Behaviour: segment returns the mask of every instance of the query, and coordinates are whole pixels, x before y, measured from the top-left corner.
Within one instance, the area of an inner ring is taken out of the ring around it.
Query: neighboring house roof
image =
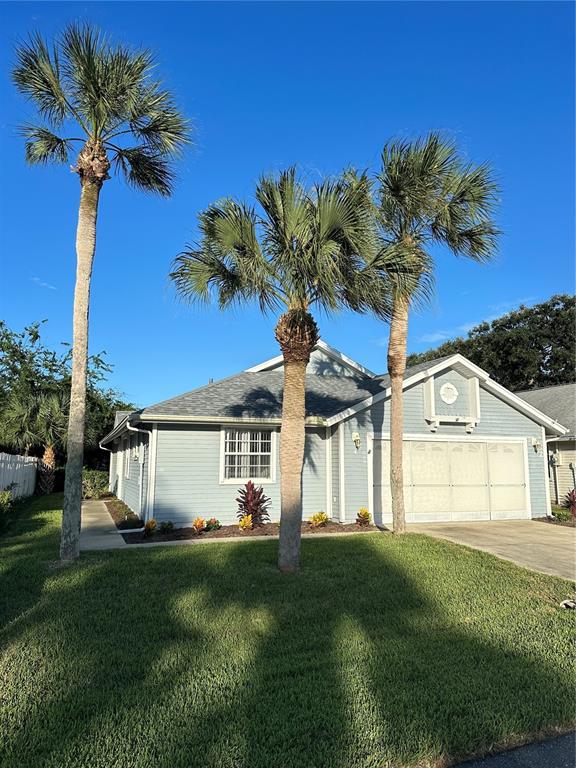
[[[101,445],[109,442],[121,434],[128,419],[132,423],[154,421],[193,422],[251,421],[280,423],[281,417],[284,374],[282,370],[250,370],[238,374],[204,386],[129,414],[102,440]],[[388,375],[380,376],[353,375],[349,376],[307,374],[306,379],[306,416],[309,424],[317,423],[331,426],[390,396],[390,379]],[[490,379],[490,375],[461,355],[457,354],[424,362],[406,369],[404,376],[404,387],[408,387],[448,368],[453,368],[470,377],[477,376],[488,390],[549,429],[557,435],[565,434],[567,430],[557,420]]]
[[[569,384],[558,385],[515,393],[531,405],[555,419],[569,430],[567,437],[576,437],[576,383],[567,383]]]

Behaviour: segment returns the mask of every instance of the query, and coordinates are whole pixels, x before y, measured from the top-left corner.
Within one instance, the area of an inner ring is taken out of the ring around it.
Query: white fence
[[[0,491],[6,488],[13,483],[15,484],[12,490],[12,497],[14,498],[30,496],[34,494],[38,460],[33,457],[14,455],[4,453],[0,453]]]

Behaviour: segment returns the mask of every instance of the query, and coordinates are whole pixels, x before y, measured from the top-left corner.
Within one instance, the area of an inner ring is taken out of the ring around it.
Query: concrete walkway
[[[576,580],[576,529],[532,520],[518,520],[514,521],[418,524],[408,525],[408,531],[445,539],[477,549],[482,550],[530,569],[572,580]]]
[[[493,756],[460,764],[454,768],[573,768],[576,763],[576,733],[570,733],[562,736],[538,742],[521,747]]]
[[[126,543],[116,527],[103,501],[97,500],[91,500],[82,502],[82,517],[80,541],[80,551],[111,549],[126,547]]]

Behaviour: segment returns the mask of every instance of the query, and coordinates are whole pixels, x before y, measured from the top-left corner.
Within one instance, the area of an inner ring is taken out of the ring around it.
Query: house
[[[546,448],[547,440],[564,436],[568,430],[554,419],[492,380],[489,374],[458,354],[409,367],[404,378],[405,468],[405,496],[408,522],[469,521],[540,517],[550,512],[550,500]],[[272,502],[271,517],[277,520],[280,510],[279,450],[283,377],[282,357],[276,357],[237,374],[135,412],[121,415],[114,429],[101,441],[101,448],[111,451],[110,488],[144,519],[170,520],[176,525],[188,525],[196,516],[217,517],[223,523],[235,522],[237,489],[249,478],[262,485]],[[303,470],[303,504],[305,517],[321,510],[339,522],[353,521],[360,507],[367,506],[378,524],[390,523],[392,517],[388,476],[389,448],[390,383],[388,375],[378,375],[320,340],[313,352],[307,373],[305,462]]]
[[[536,408],[556,419],[568,428],[568,433],[562,436],[549,436],[547,441],[549,460],[549,477],[552,499],[555,504],[562,504],[568,492],[576,487],[576,383],[559,385],[520,392],[517,395]]]

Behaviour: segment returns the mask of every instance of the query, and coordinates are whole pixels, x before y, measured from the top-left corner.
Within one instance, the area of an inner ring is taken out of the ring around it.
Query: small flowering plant
[[[201,517],[197,517],[194,521],[192,527],[195,533],[198,534],[205,530],[206,526],[205,520]]]

